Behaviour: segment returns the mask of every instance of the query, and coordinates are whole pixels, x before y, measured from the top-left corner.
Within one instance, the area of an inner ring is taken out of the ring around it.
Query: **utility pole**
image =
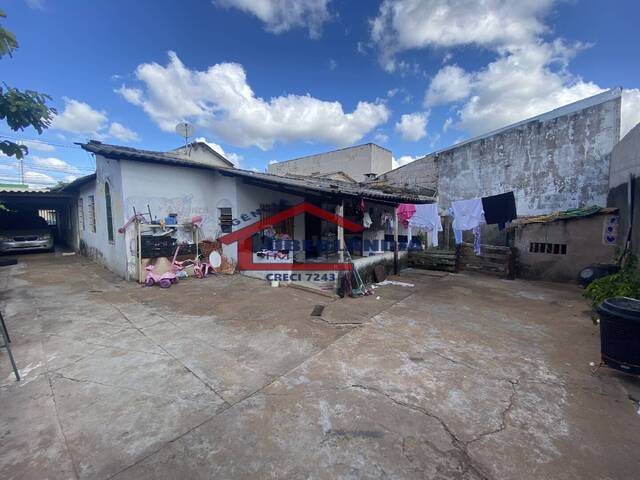
[[[25,184],[24,169],[24,159],[22,158],[20,158],[20,162],[21,180],[21,184],[23,185]]]

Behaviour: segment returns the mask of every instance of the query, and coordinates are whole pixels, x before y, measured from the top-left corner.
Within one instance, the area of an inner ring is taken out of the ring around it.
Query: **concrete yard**
[[[367,298],[335,300],[294,288],[270,288],[266,283],[240,276],[185,280],[170,289],[146,288],[122,281],[81,256],[31,255],[20,257],[18,265],[0,268],[0,304],[13,340],[13,351],[24,378],[15,383],[6,353],[0,352],[0,479],[14,479],[339,479],[624,479],[637,478],[640,467],[640,415],[632,397],[638,381],[604,368],[592,376],[589,363],[599,361],[599,334],[579,287],[460,274],[439,276],[408,270],[395,279],[416,284],[414,288],[384,285]],[[309,316],[315,304],[327,304],[322,318]]]

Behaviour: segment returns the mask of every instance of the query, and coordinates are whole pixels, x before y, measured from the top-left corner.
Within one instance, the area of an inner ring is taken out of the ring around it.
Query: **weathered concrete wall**
[[[125,239],[117,233],[117,229],[124,223],[123,189],[120,163],[116,160],[108,159],[101,156],[96,156],[96,181],[88,184],[79,191],[79,198],[83,198],[84,224],[84,229],[78,224],[79,240],[79,248],[80,252],[114,272],[124,277],[126,272],[126,250]],[[105,185],[109,182],[114,235],[113,241],[109,241],[107,227],[107,214],[105,192]],[[94,198],[96,231],[92,231],[89,212],[90,206],[89,198],[92,194]]]
[[[519,215],[532,215],[595,204],[605,206],[609,183],[609,156],[620,135],[620,95],[613,92],[602,102],[558,116],[546,115],[504,129],[493,135],[469,141],[431,155],[385,174],[380,179],[402,187],[420,186],[431,187],[437,185],[441,207],[448,208],[452,201],[497,194],[514,190]]]
[[[607,243],[604,237],[604,230],[609,221],[618,216],[598,214],[590,217],[556,221],[547,223],[528,224],[516,227],[514,245],[518,250],[518,277],[529,279],[569,282],[576,282],[580,271],[591,264],[598,263],[613,263],[616,246]],[[566,254],[554,253],[538,253],[530,252],[530,246],[531,242],[553,244],[566,244]]]
[[[626,183],[629,181],[629,175],[640,176],[640,124],[638,124],[622,139],[614,146],[611,157],[609,175],[609,187],[614,188]]]
[[[280,175],[292,174],[305,175],[343,171],[355,180],[361,182],[366,179],[365,174],[372,173],[381,174],[392,169],[392,156],[390,151],[374,144],[368,144],[356,146],[281,162],[269,165],[267,172]]]
[[[610,189],[606,205],[619,208],[620,219],[618,245],[622,248],[626,241],[629,224],[634,225],[631,236],[632,252],[636,255],[640,255],[640,190],[637,179],[640,175],[640,124],[635,127],[614,147],[611,158],[609,185]],[[633,218],[630,218],[629,191],[630,176],[636,178],[631,182],[634,199],[634,206]]]

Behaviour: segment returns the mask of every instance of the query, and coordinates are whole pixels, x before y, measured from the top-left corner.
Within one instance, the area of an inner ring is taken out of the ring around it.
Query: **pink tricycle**
[[[170,270],[160,275],[153,272],[155,267],[154,265],[149,265],[144,268],[147,270],[147,275],[145,279],[145,286],[152,286],[157,283],[162,288],[169,288],[173,284],[178,282],[177,272],[183,270],[182,262],[177,262],[176,259],[180,247],[178,246],[174,254]]]

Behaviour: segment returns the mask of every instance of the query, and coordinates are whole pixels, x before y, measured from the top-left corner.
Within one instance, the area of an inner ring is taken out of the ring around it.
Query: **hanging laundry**
[[[409,219],[413,216],[416,210],[416,206],[413,204],[400,204],[397,209],[398,222],[399,220],[403,224],[406,228],[408,225]]]
[[[486,224],[498,224],[500,230],[504,230],[505,224],[517,218],[515,198],[512,191],[506,193],[482,198],[482,202]]]
[[[471,230],[482,223],[485,223],[484,219],[482,202],[482,198],[474,198],[472,199],[456,201],[452,202],[452,208],[454,213],[453,226],[453,230]]]
[[[360,209],[363,213],[365,210],[365,203],[363,199],[361,197],[360,202]]]
[[[363,216],[363,225],[365,228],[369,228],[372,224],[373,222],[369,213],[370,212],[365,212]]]
[[[452,229],[454,234],[455,244],[458,245],[462,243],[462,230],[457,229],[453,228],[452,224]],[[454,209],[450,207],[447,212],[452,219],[455,219],[455,214],[453,210]]]
[[[387,212],[382,213],[381,222],[384,225],[386,234],[390,234],[393,233],[394,225],[393,218],[391,214]]]
[[[438,245],[438,232],[443,231],[441,220],[439,214],[438,203],[433,203],[431,204],[419,204],[415,205],[415,212],[408,222],[408,227],[419,227],[419,228],[432,233],[431,238],[431,245],[437,247]]]
[[[474,252],[476,256],[482,255],[481,254],[481,229],[480,225],[478,225],[473,229],[474,239]]]

